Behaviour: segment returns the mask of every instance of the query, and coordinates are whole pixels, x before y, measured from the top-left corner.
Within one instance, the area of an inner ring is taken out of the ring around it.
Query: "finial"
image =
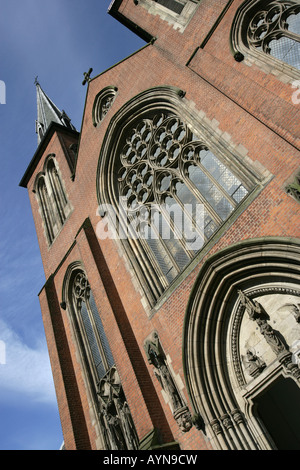
[[[82,85],[84,85],[90,81],[91,79],[91,77],[90,76],[93,70],[93,68],[90,68],[88,72],[86,72],[83,74],[85,78],[84,79],[82,83]]]
[[[36,76],[35,79],[34,84],[37,85],[39,84],[38,80],[38,76]]]

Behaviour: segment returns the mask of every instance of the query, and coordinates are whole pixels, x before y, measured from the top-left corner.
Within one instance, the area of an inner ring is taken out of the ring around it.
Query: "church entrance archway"
[[[183,340],[183,360],[185,368],[185,377],[195,414],[203,423],[203,428],[215,449],[276,449],[288,445],[296,445],[299,428],[293,417],[299,414],[300,358],[300,240],[266,238],[245,241],[221,251],[207,260],[200,271],[187,307]],[[275,419],[265,405],[272,399],[281,398],[280,418]],[[290,444],[285,443],[279,428],[283,415],[290,432]]]
[[[255,401],[256,409],[255,414],[262,422],[278,450],[300,450],[300,407],[294,405],[300,402],[300,389],[294,381],[280,376],[272,385],[272,386],[259,396]]]

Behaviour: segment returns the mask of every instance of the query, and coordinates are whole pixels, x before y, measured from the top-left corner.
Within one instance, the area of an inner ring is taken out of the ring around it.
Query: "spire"
[[[52,121],[71,129],[76,130],[72,124],[70,119],[67,115],[64,110],[60,111],[54,103],[50,99],[46,94],[41,87],[37,76],[35,81],[37,96],[37,113],[36,128],[36,132],[38,136],[38,145],[47,131]]]

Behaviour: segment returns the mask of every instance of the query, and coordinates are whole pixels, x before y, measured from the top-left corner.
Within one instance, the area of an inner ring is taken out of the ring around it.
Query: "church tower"
[[[297,1],[263,0],[113,0],[108,13],[146,41],[145,46],[106,71],[85,75],[86,97],[81,130],[77,132],[65,112],[59,110],[36,81],[38,147],[20,183],[28,190],[45,272],[46,281],[39,294],[66,449],[125,450],[263,450],[300,448],[300,271],[300,199],[299,104],[295,87],[300,79],[300,7]]]

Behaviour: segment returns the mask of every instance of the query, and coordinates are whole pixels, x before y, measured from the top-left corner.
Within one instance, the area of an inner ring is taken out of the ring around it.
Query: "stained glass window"
[[[195,134],[177,115],[166,112],[157,112],[138,121],[127,130],[125,139],[119,148],[114,171],[117,176],[117,190],[120,201],[120,218],[122,229],[127,232],[129,237],[133,237],[139,240],[148,263],[152,264],[162,286],[163,291],[187,265],[248,194],[248,190],[245,185],[213,150],[207,147],[206,143]]]
[[[96,306],[93,294],[86,276],[83,271],[78,271],[74,276],[72,284],[72,295],[73,305],[79,319],[79,328],[84,339],[92,359],[92,366],[96,374],[96,381],[100,380],[113,365],[114,362],[107,338],[105,334],[102,322]]]

